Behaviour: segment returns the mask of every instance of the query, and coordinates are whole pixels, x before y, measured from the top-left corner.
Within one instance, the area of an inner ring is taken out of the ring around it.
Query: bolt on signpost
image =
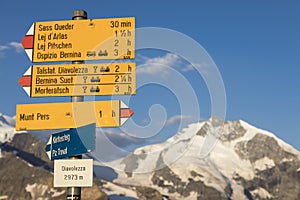
[[[72,64],[59,64],[33,65],[24,73],[19,82],[27,94],[31,97],[71,96],[71,102],[44,104],[21,104],[16,106],[16,130],[71,129],[52,134],[45,149],[50,159],[54,161],[54,187],[67,187],[67,199],[81,200],[81,187],[92,187],[92,159],[82,159],[82,154],[92,152],[95,148],[95,127],[114,127],[121,126],[134,112],[120,100],[84,102],[84,96],[115,95],[131,95],[136,93],[136,66],[134,62],[89,64],[85,64],[84,60],[134,59],[135,55],[135,17],[119,18],[112,18],[87,20],[87,13],[82,10],[74,10],[72,20],[33,23],[23,40],[22,44],[30,60],[35,63],[66,61],[72,61]],[[68,160],[60,159],[69,157]]]

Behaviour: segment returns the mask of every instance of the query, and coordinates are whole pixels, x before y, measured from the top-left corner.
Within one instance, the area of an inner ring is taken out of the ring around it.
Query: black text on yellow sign
[[[120,100],[112,100],[110,101],[82,102],[53,103],[47,104],[23,104],[17,105],[16,110],[16,130],[38,130],[57,129],[74,128],[83,126],[88,124],[95,123],[97,127],[116,127],[120,126]]]
[[[127,18],[115,18],[99,19],[77,20],[56,21],[46,22],[37,22],[34,24],[33,49],[32,62],[45,62],[85,60],[116,59],[133,59],[135,56],[135,17],[129,17]]]
[[[132,95],[136,93],[136,64],[132,62],[127,62],[125,63],[113,63],[91,64],[72,64],[50,65],[40,65],[32,66],[22,77],[19,82],[24,88],[27,93],[32,97],[61,96],[90,96],[113,95]],[[26,88],[30,87],[29,91]]]

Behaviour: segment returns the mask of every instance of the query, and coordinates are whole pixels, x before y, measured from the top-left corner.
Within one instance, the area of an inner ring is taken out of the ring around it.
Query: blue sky
[[[174,48],[184,48],[185,41],[174,41],[172,48],[168,49],[139,49],[136,53],[136,60],[138,69],[137,80],[141,84],[146,81],[154,80],[154,84],[147,84],[138,88],[136,96],[118,98],[128,102],[136,114],[122,128],[105,130],[113,137],[123,131],[135,137],[128,137],[124,132],[121,136],[134,144],[159,142],[169,137],[188,123],[210,118],[212,114],[212,106],[211,91],[205,79],[205,72],[213,67],[217,69],[224,85],[226,97],[226,120],[233,120],[241,119],[260,128],[269,130],[299,150],[300,146],[300,116],[300,77],[300,29],[299,25],[300,13],[300,2],[295,0],[279,1],[273,0],[257,1],[188,1],[113,1],[60,1],[56,0],[48,1],[21,1],[13,0],[1,2],[0,61],[0,82],[2,89],[2,94],[0,98],[0,113],[14,117],[16,104],[46,102],[61,102],[70,101],[68,97],[52,98],[29,98],[17,81],[31,64],[25,52],[19,44],[33,22],[39,21],[70,20],[74,9],[86,10],[90,19],[134,16],[136,19],[136,27],[141,29],[147,27],[166,28],[158,30],[169,30],[197,43],[203,47],[202,51],[192,53],[199,53],[199,59],[206,60],[201,63],[192,63],[187,57],[174,53]],[[148,36],[136,33],[137,41],[143,42]],[[201,75],[191,68],[191,64],[198,65],[202,70]],[[176,84],[177,79],[173,79],[178,75],[184,80],[186,84]],[[214,88],[215,98],[222,93],[222,88]],[[181,104],[192,101],[183,113]],[[170,83],[175,83],[173,91],[167,87]],[[164,80],[169,80],[166,87],[161,84]],[[95,100],[107,99],[95,96]],[[181,92],[187,92],[183,99]],[[137,42],[136,46],[143,46]],[[92,97],[85,100],[93,100]],[[199,108],[200,115],[197,114]],[[179,125],[180,120],[183,124]]]

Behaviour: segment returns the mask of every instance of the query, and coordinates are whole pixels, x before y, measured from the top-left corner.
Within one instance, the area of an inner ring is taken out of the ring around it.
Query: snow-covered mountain
[[[151,188],[160,193],[162,198],[169,199],[233,199],[237,200],[248,199],[265,199],[292,200],[300,199],[300,153],[295,149],[278,138],[273,134],[267,131],[259,129],[243,121],[225,122],[217,118],[211,118],[209,121],[192,124],[162,144],[158,144],[142,147],[136,150],[125,158],[109,163],[108,166],[112,167],[118,174],[118,178],[114,180],[114,184],[130,187],[135,191],[139,187]],[[137,193],[144,193],[139,190]]]
[[[0,127],[14,127],[15,125],[15,117],[11,117],[4,115],[1,113],[0,114]]]
[[[91,195],[90,199],[107,199],[106,193],[110,199],[148,199],[155,200],[168,199],[172,200],[179,199],[191,200],[196,199],[213,200],[217,199],[248,200],[256,199],[261,200],[296,200],[300,199],[300,153],[295,149],[269,132],[257,128],[243,121],[223,121],[217,118],[212,118],[208,121],[192,124],[163,143],[141,147],[125,157],[109,163],[105,166],[99,166],[95,160],[94,173],[100,172],[111,179],[104,181],[94,177],[94,187],[82,189]],[[5,196],[9,199],[34,199],[34,197],[44,199],[65,199],[66,193],[64,189],[52,189],[53,177],[53,164],[48,158],[44,150],[45,144],[31,134],[16,134],[14,127],[14,119],[0,114],[0,164],[0,198]]]
[[[32,134],[23,131],[22,134],[15,134],[8,140],[0,144],[0,199],[15,200],[15,199],[34,200],[41,199],[39,200],[44,200],[48,199],[55,200],[67,199],[67,188],[53,188],[53,161],[50,161],[45,151],[45,143]],[[108,200],[107,195],[100,191],[98,186],[95,182],[92,188],[82,188],[82,193],[83,199],[96,200]],[[2,128],[7,131],[11,128],[5,124]],[[21,132],[13,132],[17,133]]]
[[[2,114],[1,112],[0,114],[0,144],[10,140],[14,137],[13,136],[18,132],[16,132],[14,126],[15,128],[15,119],[14,117],[10,117]]]

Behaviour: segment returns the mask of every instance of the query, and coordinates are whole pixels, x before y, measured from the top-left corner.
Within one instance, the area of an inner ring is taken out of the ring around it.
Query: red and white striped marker
[[[121,105],[120,106],[120,125],[122,125],[135,113],[122,101],[120,101]]]
[[[19,83],[23,88],[28,95],[31,96],[30,91],[31,93],[31,78],[32,66],[28,68],[28,69],[19,80],[18,83],[19,81]]]
[[[33,52],[34,38],[34,23],[33,23],[28,31],[22,41],[22,45],[30,60],[32,61],[33,56]]]

